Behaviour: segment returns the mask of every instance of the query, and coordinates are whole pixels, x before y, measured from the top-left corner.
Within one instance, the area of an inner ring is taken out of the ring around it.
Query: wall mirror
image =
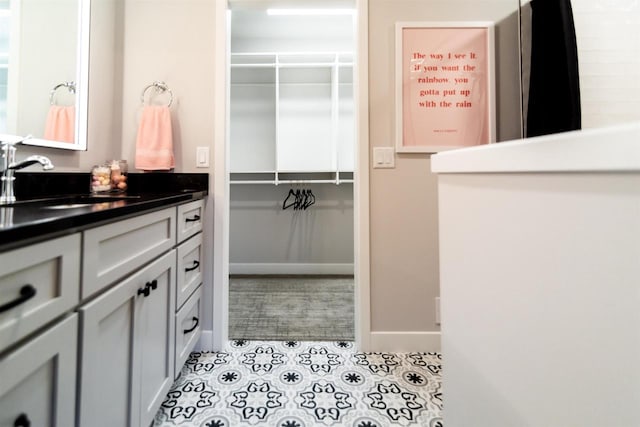
[[[0,139],[21,139],[28,134],[32,136],[24,144],[72,150],[87,150],[87,118],[90,0],[0,0]]]

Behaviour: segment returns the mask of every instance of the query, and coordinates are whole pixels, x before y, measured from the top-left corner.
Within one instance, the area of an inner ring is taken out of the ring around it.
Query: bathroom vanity
[[[207,175],[204,179],[192,181],[187,188],[148,189],[141,179],[137,192],[102,197],[69,195],[24,202],[1,208],[4,222],[0,226],[0,391],[0,425],[78,426],[148,426],[201,333],[203,250],[202,230]]]

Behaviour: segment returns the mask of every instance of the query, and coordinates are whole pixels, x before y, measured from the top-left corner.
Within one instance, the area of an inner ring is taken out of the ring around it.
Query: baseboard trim
[[[441,332],[407,332],[401,331],[399,332],[371,332],[370,337],[370,347],[369,351],[374,352],[441,352]]]
[[[354,264],[350,263],[256,263],[229,263],[229,270],[230,274],[245,275],[354,275]]]
[[[371,352],[441,352],[441,332],[371,332],[369,341],[370,343],[370,348],[365,350]],[[213,330],[203,330],[199,341],[195,347],[194,351],[220,351],[223,349],[213,349]]]
[[[213,344],[213,330],[202,330],[200,338],[193,351],[214,351]],[[221,350],[223,349],[218,349]]]

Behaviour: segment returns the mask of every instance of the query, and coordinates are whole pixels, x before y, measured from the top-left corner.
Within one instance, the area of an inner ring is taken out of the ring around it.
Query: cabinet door
[[[133,411],[135,391],[134,367],[135,317],[137,300],[142,298],[137,295],[137,281],[126,281],[110,290],[92,302],[80,308],[82,321],[81,342],[80,400],[79,425],[101,427],[121,426],[125,427],[132,425]]]
[[[148,297],[141,298],[142,302],[139,308],[136,342],[137,355],[139,359],[137,363],[140,381],[140,426],[148,426],[152,421],[163,400],[168,392],[174,380],[175,332],[175,297],[176,293],[175,272],[176,252],[171,251],[146,269],[141,276],[140,284],[145,283],[153,283],[154,287]]]
[[[101,296],[80,309],[82,318],[80,426],[148,426],[173,381],[174,359],[174,318],[172,314],[175,309],[175,251],[171,251],[129,277]]]
[[[41,334],[33,338],[0,359],[0,427],[10,427],[21,425],[66,427],[75,425],[77,332],[78,319],[75,314],[58,323]],[[22,424],[17,421],[22,420]]]

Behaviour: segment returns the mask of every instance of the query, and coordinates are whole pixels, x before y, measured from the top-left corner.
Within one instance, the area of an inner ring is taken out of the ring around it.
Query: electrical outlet
[[[209,167],[209,147],[197,147],[196,154],[196,167],[199,168],[204,168]]]

